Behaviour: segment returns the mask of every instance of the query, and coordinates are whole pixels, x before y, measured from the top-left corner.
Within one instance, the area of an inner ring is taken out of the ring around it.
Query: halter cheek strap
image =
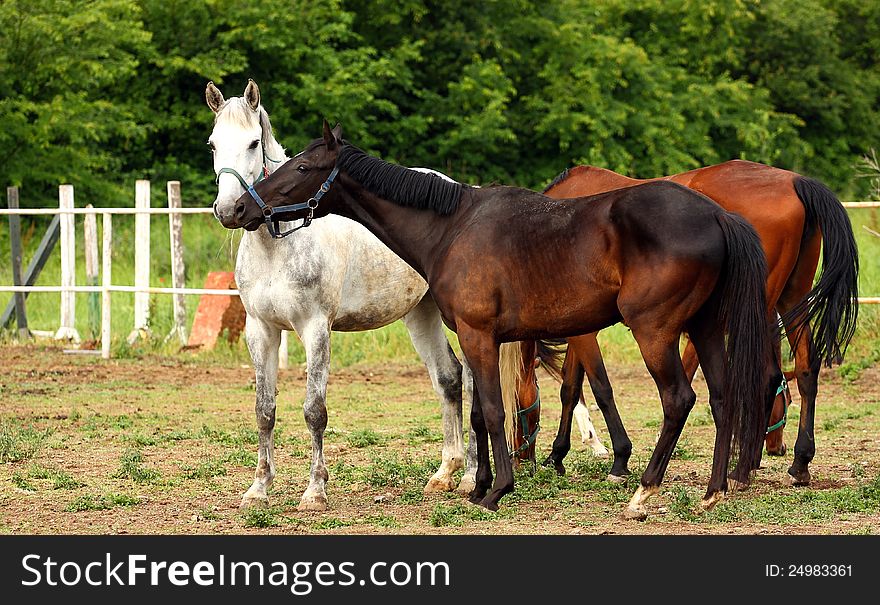
[[[327,179],[321,186],[316,194],[304,202],[281,206],[273,207],[266,204],[253,187],[263,179],[263,172],[258,176],[253,185],[247,183],[243,177],[235,170],[231,168],[221,168],[217,173],[217,182],[221,174],[226,173],[231,174],[236,177],[260,209],[262,213],[270,235],[276,240],[287,236],[298,230],[310,226],[314,211],[318,206],[321,199],[330,189],[339,171],[338,167],[334,167]],[[301,225],[284,232],[280,231],[278,215],[286,213],[297,212],[304,210],[309,210]]]

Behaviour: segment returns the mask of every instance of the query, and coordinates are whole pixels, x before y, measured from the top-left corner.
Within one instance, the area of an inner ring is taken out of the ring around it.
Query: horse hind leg
[[[414,346],[427,368],[434,389],[441,403],[441,411],[444,440],[442,450],[441,465],[424,487],[425,493],[450,491],[455,488],[455,472],[464,466],[463,424],[462,415],[462,368],[454,354],[445,335],[438,309],[428,293],[403,319]]]
[[[659,487],[689,413],[696,401],[696,396],[684,372],[678,349],[679,332],[671,332],[667,329],[662,330],[656,326],[652,328],[638,326],[631,320],[630,325],[639,346],[646,365],[656,384],[660,395],[664,416],[659,438],[651,458],[641,478],[641,484],[624,511],[624,518],[634,520],[643,520],[647,518],[645,503],[649,498],[659,492]]]
[[[307,376],[306,395],[303,406],[305,420],[312,438],[312,458],[310,468],[310,482],[300,501],[298,510],[324,510],[328,507],[325,486],[329,478],[323,454],[323,439],[327,424],[326,394],[330,362],[330,335],[329,322],[324,318],[320,318],[308,324],[301,332],[301,338],[305,349],[307,361]]]
[[[475,489],[476,483],[476,475],[478,466],[477,437],[473,427],[473,421],[469,429],[469,437],[466,452],[466,460],[465,469],[459,484],[456,490],[457,493],[465,495],[470,493]],[[467,401],[470,406],[472,412],[476,401],[473,375],[468,365],[466,360],[462,360],[463,399]]]
[[[240,507],[245,508],[268,504],[268,490],[275,476],[273,432],[275,424],[277,376],[278,372],[278,351],[281,335],[280,331],[251,316],[247,316],[245,334],[246,340],[255,370],[256,390],[255,416],[258,428],[258,460],[253,483],[243,496]]]

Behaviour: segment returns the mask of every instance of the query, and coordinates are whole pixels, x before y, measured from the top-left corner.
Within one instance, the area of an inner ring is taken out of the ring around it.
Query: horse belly
[[[349,267],[341,294],[339,308],[332,326],[333,331],[359,331],[379,328],[389,324],[406,315],[424,296],[427,291],[427,285],[417,273],[391,251],[386,249],[386,253],[357,257],[365,260]]]

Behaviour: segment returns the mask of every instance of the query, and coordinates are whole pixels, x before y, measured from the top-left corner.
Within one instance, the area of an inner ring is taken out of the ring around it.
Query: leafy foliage
[[[438,168],[466,182],[501,182],[539,188],[572,163],[590,163],[646,178],[737,157],[770,163],[817,176],[845,195],[869,184],[852,179],[855,161],[880,139],[880,5],[852,0],[603,0],[598,2],[513,0],[455,4],[441,0],[267,0],[262,2],[151,0],[9,0],[0,4],[0,171],[5,184],[24,186],[23,203],[43,206],[61,182],[72,182],[80,195],[98,205],[126,203],[132,177],[186,181],[188,194],[202,200],[213,195],[210,156],[204,144],[213,119],[202,98],[206,81],[214,80],[228,96],[241,94],[248,76],[257,80],[281,141],[294,151],[316,136],[323,117],[342,122],[347,139],[394,162]]]

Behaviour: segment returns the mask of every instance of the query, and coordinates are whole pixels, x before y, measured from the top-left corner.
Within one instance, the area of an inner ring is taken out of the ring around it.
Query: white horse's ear
[[[253,111],[257,111],[260,105],[260,92],[256,83],[251,79],[249,79],[243,96],[250,107]]]
[[[332,151],[336,148],[337,140],[335,133],[331,130],[328,122],[324,118],[323,123],[323,136],[327,149]]]
[[[205,94],[207,105],[216,115],[225,102],[225,100],[219,89],[214,85],[213,81],[209,81],[207,85]]]

